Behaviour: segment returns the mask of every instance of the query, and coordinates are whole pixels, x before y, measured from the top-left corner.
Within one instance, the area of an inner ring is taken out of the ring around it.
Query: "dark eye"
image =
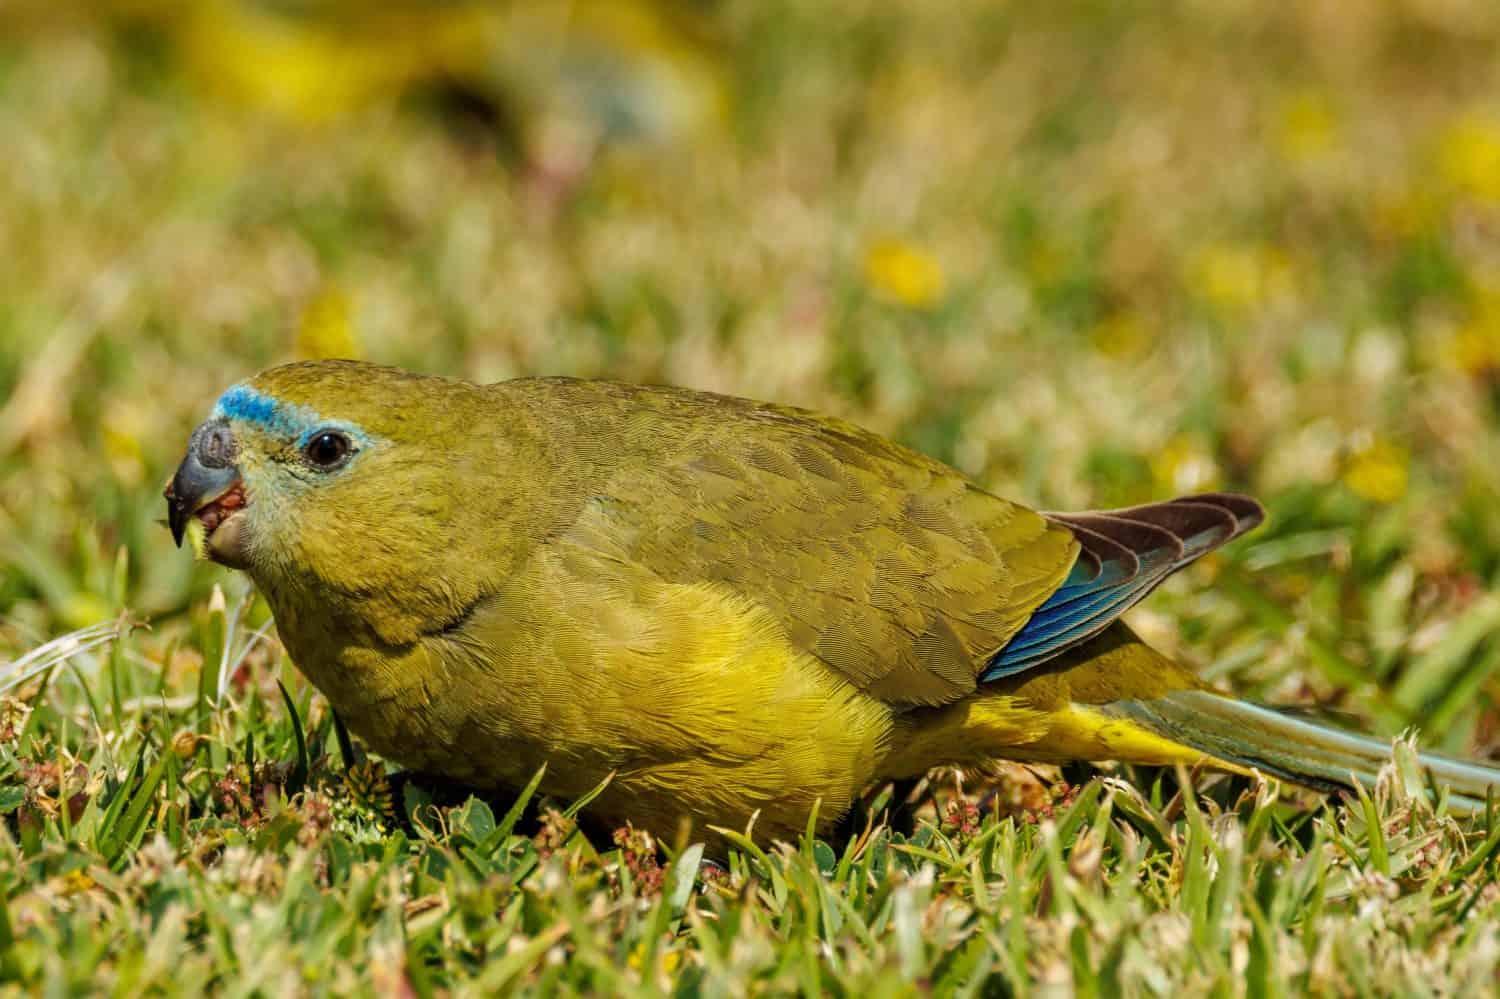
[[[304,453],[308,461],[316,467],[325,470],[335,469],[346,461],[353,449],[349,438],[340,431],[320,431],[304,446]]]

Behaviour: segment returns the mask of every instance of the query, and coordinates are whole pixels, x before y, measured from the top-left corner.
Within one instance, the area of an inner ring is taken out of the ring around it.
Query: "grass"
[[[172,549],[158,494],[190,431],[225,385],[273,362],[329,351],[486,380],[540,372],[667,381],[815,407],[895,436],[958,466],[994,490],[1048,508],[1120,504],[1213,486],[1248,490],[1268,502],[1268,526],[1162,589],[1132,619],[1152,641],[1240,695],[1344,716],[1357,727],[1464,756],[1492,757],[1500,740],[1500,519],[1500,107],[1495,102],[1500,15],[1475,2],[1308,10],[1238,5],[905,3],[718,3],[706,14],[715,41],[682,41],[729,96],[721,112],[642,144],[614,134],[588,105],[548,104],[570,70],[472,77],[462,114],[418,80],[300,118],[206,79],[192,44],[151,20],[124,29],[78,13],[0,19],[0,469],[0,893],[0,981],[13,991],[254,992],[980,993],[1451,994],[1493,990],[1500,953],[1500,816],[1458,821],[1422,797],[1406,750],[1370,797],[1332,803],[1239,780],[1103,768],[934,775],[911,833],[877,822],[848,842],[750,846],[699,873],[691,835],[660,845],[629,829],[579,836],[568,803],[454,800],[396,780],[341,740],[330,712],[277,646],[265,608],[240,580]],[[254,58],[232,35],[215,38],[213,66]],[[685,58],[657,38],[642,59]]]

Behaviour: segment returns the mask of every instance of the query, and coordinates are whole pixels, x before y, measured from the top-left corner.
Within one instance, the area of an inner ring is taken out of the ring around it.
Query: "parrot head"
[[[338,368],[318,365],[299,370],[277,369],[231,387],[219,398],[209,418],[192,433],[185,456],[167,488],[168,520],[175,542],[181,547],[194,518],[203,525],[203,554],[228,567],[249,570],[276,559],[283,549],[297,546],[285,534],[339,522],[338,509],[348,503],[350,484],[379,471],[403,445],[400,422],[385,418],[368,378],[333,378]]]
[[[481,585],[465,546],[494,533],[496,478],[472,475],[474,468],[505,468],[507,435],[479,433],[473,424],[486,390],[462,381],[426,377],[355,362],[322,361],[279,366],[229,388],[190,438],[187,452],[165,492],[170,530],[180,547],[195,520],[201,524],[201,554],[225,566],[246,571],[271,601],[279,620],[312,605],[347,621],[360,620],[384,640],[396,641],[448,617]]]

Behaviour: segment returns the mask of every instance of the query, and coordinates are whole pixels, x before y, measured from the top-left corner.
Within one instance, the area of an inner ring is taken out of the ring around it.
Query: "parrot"
[[[1259,774],[1326,792],[1373,783],[1390,745],[1227,695],[1146,643],[1120,618],[1168,576],[1261,523],[1262,505],[1242,494],[1205,493],[1105,512],[1043,513],[993,494],[956,469],[853,424],[806,410],[680,388],[561,377],[526,377],[486,385],[353,361],[318,360],[276,366],[226,389],[194,433],[166,491],[169,527],[179,548],[191,529],[201,556],[248,575],[267,603],[287,654],[354,733],[387,761],[471,787],[516,792],[542,772],[541,792],[564,799],[597,793],[587,808],[600,819],[669,836],[686,821],[773,841],[832,826],[877,782],[913,780],[940,766],[1107,761]],[[1479,812],[1500,782],[1500,768],[1423,755],[1429,780],[1448,787],[1451,811]]]

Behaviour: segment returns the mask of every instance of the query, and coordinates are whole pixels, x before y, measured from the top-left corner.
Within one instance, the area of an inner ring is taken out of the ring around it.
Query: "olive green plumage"
[[[681,817],[787,836],[802,827],[816,800],[825,823],[838,817],[871,780],[999,756],[1027,759],[1110,758],[1242,768],[1262,763],[1283,732],[1215,742],[1192,728],[1193,696],[1233,706],[1110,621],[1175,567],[1254,524],[1259,510],[1240,497],[1205,497],[1097,518],[1048,517],[987,493],[953,469],[851,425],[803,411],[676,389],[563,379],[524,379],[485,387],[343,361],[277,367],[228,392],[196,436],[168,495],[176,532],[195,514],[206,524],[208,555],[249,573],[270,604],[287,651],[361,736],[395,761],[483,786],[519,787],[545,762],[547,791],[576,795],[615,775],[593,807],[606,817],[670,831]],[[1281,754],[1269,770],[1316,783],[1339,783],[1343,773],[1299,773]]]

